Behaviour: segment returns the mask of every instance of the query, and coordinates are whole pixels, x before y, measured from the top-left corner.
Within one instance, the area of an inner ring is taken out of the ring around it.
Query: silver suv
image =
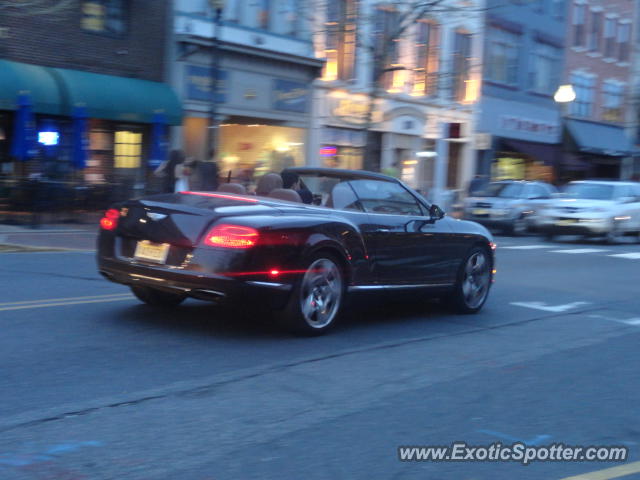
[[[553,194],[557,194],[557,189],[553,186],[544,182],[534,181],[511,181],[492,182],[481,192],[476,192],[465,200],[464,213],[464,218],[482,224],[488,228],[496,228],[512,235],[521,235],[530,230],[538,228],[540,219],[538,212],[544,209],[551,200]]]

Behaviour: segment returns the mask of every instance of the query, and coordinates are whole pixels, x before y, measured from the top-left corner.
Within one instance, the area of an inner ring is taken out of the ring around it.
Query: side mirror
[[[436,204],[432,204],[429,209],[429,216],[432,222],[434,222],[441,219],[445,217],[445,212],[437,205]]]

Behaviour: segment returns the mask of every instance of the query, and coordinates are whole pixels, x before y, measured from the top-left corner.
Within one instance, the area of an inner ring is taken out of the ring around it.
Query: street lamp
[[[217,152],[217,145],[219,124],[218,119],[218,108],[217,108],[220,74],[219,76],[220,58],[219,52],[220,48],[220,31],[222,14],[225,6],[225,0],[208,0],[213,13],[213,19],[212,46],[211,53],[212,57],[211,62],[211,79],[212,83],[209,134],[209,140],[208,145],[209,149],[208,156],[211,156]]]
[[[577,96],[575,90],[571,84],[566,84],[564,85],[560,85],[554,95],[554,101],[560,106],[560,141],[561,149],[564,142],[563,139],[563,125],[564,117],[567,116],[569,104],[575,100]],[[556,155],[556,171],[560,170]],[[562,155],[561,150],[558,155]]]
[[[555,102],[562,104],[566,104],[571,102],[576,99],[576,92],[571,84],[567,84],[565,85],[560,85],[557,90],[554,96]]]

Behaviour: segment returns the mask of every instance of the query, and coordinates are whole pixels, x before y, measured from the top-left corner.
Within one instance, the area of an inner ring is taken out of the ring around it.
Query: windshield
[[[567,186],[563,193],[567,196],[575,198],[598,200],[609,200],[613,199],[615,189],[613,185],[590,183],[572,183]]]
[[[485,189],[485,190],[476,194],[477,196],[484,197],[518,198],[521,194],[523,189],[523,185],[519,183],[490,183]]]

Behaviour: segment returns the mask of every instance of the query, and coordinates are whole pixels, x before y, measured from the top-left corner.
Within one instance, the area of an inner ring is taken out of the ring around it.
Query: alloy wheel
[[[300,303],[301,311],[305,321],[310,327],[318,329],[326,327],[334,320],[339,308],[343,291],[343,281],[339,267],[331,260],[323,257],[314,261],[305,273],[300,288]]]
[[[469,257],[465,266],[462,284],[462,291],[465,303],[469,308],[474,309],[479,307],[484,301],[488,293],[490,284],[490,264],[485,253],[478,251]]]

